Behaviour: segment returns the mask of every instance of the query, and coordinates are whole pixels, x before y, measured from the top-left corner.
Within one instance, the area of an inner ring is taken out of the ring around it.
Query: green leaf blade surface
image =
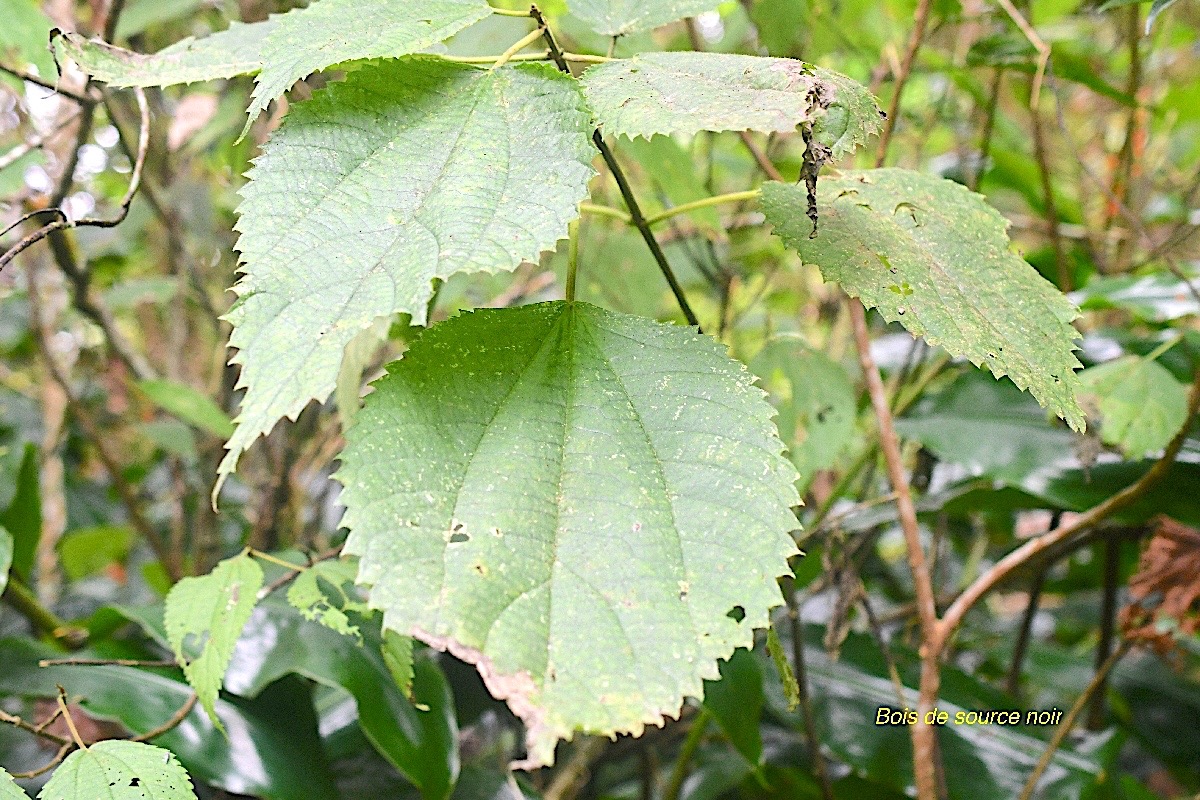
[[[170,751],[150,745],[126,740],[105,740],[73,753],[58,767],[39,795],[39,800],[196,800],[188,774]]]
[[[648,138],[658,134],[694,134],[700,131],[732,131],[794,132],[798,125],[824,121],[835,160],[854,149],[882,127],[879,110],[867,89],[844,75],[791,59],[712,53],[676,52],[653,52],[602,64],[589,69],[583,77],[586,94],[606,134]]]
[[[877,169],[821,179],[818,200],[821,222],[815,238],[805,212],[807,201],[804,187],[770,183],[763,186],[762,206],[777,233],[808,263],[817,264],[826,280],[836,281],[849,294],[929,342],[990,369],[996,377],[1006,376],[1077,430],[1084,429],[1085,419],[1076,397],[1078,386],[1073,304],[1009,248],[1004,218],[974,193],[951,181],[902,169]]]
[[[249,124],[275,99],[279,97],[297,81],[318,70],[346,61],[388,57],[393,58],[422,51],[491,14],[491,9],[484,0],[423,0],[419,4],[409,0],[319,0],[302,10],[283,15],[265,42],[262,53],[263,67],[257,78],[249,113]]]
[[[257,602],[257,593],[263,582],[263,570],[249,555],[243,554],[221,562],[206,576],[183,578],[171,590],[166,600],[164,621],[171,647],[186,676],[211,720],[220,727],[215,711],[216,700],[237,641]]]
[[[242,196],[239,245],[244,263],[238,302],[229,313],[245,397],[220,473],[232,472],[241,451],[284,416],[295,417],[310,399],[324,400],[335,388],[346,345],[378,318],[406,312],[423,324],[433,280],[461,272],[505,272],[555,246],[586,196],[593,172],[589,117],[576,83],[545,65],[522,65],[487,71],[424,56],[362,69],[292,109],[256,164]]]
[[[718,678],[717,661],[752,642],[752,629],[767,626],[767,610],[782,601],[774,579],[785,572],[794,547],[795,474],[770,421],[771,409],[747,372],[711,341],[687,329],[562,302],[464,315],[428,331],[375,387],[349,436],[340,474],[351,534],[346,551],[361,556],[359,581],[371,586],[371,604],[384,610],[385,625],[475,664],[494,695],[505,700],[527,725],[528,764],[550,763],[556,741],[578,731],[635,733],[678,712],[684,697],[700,695],[703,679]]]
[[[1188,419],[1188,389],[1159,363],[1136,355],[1129,355],[1086,369],[1080,375],[1087,394],[1093,396],[1101,417],[1100,437],[1107,444],[1118,446],[1130,458],[1139,458],[1163,449]]]

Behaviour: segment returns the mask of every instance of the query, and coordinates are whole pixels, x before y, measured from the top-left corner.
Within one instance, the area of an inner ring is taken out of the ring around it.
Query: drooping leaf
[[[263,573],[256,561],[246,553],[221,562],[208,575],[184,578],[173,587],[167,597],[164,612],[164,623],[171,647],[212,722],[221,727],[214,710],[214,705],[237,640],[252,612],[257,600],[256,594],[263,584]]]
[[[2,594],[7,585],[10,569],[12,565],[13,547],[13,540],[11,534],[0,525],[0,594]]]
[[[576,732],[640,732],[645,724],[659,722],[718,675],[716,661],[751,643],[753,629],[766,626],[768,609],[782,602],[774,578],[788,571],[786,560],[794,550],[795,473],[769,420],[771,410],[743,367],[730,360],[714,342],[687,329],[608,312],[586,304],[553,303],[468,314],[431,328],[376,385],[349,436],[340,473],[350,535],[345,552],[361,555],[359,581],[371,586],[371,604],[384,610],[385,625],[475,664],[490,690],[526,721],[529,764],[551,763],[555,742]]]
[[[57,549],[64,571],[72,581],[97,573],[111,564],[124,561],[137,539],[137,533],[129,526],[103,525],[70,532],[58,542]]]
[[[345,585],[350,584],[352,593],[358,565],[350,561],[330,560],[319,562],[301,572],[292,582],[286,595],[288,602],[308,620],[317,622],[339,633],[361,639],[359,627],[352,623],[347,611],[367,611],[366,605],[346,592]],[[332,594],[325,591],[321,583],[327,584],[335,590]]]
[[[545,65],[521,65],[488,71],[426,57],[416,57],[362,69],[292,109],[252,170],[241,208],[239,248],[245,263],[237,304],[229,313],[245,397],[220,473],[233,472],[239,453],[283,416],[295,416],[311,398],[324,400],[335,387],[344,347],[376,318],[406,312],[423,325],[433,278],[464,272],[509,270],[555,246],[586,195],[591,169],[590,121],[575,82]]]
[[[878,169],[822,179],[819,191],[820,230],[811,238],[812,225],[805,215],[807,200],[804,187],[770,183],[763,186],[763,209],[779,235],[809,263],[818,265],[826,279],[838,282],[846,292],[930,342],[1012,381],[1079,431],[1086,423],[1078,403],[1074,330],[1069,323],[1078,314],[1074,306],[1009,247],[1004,218],[974,193],[951,181],[902,169]]]
[[[797,125],[823,120],[835,160],[854,149],[881,127],[879,109],[867,89],[844,75],[794,60],[729,54],[685,52],[651,52],[594,66],[582,76],[588,100],[606,134],[645,138],[660,134],[693,134],[699,131],[754,130],[769,132],[795,132]]]
[[[719,0],[569,0],[568,7],[574,15],[589,25],[598,33],[605,36],[620,36],[651,29],[687,17],[713,10],[719,4]]]
[[[35,445],[26,443],[16,477],[16,485],[9,507],[0,513],[0,523],[13,537],[12,569],[17,575],[30,580],[42,527],[41,498],[38,451]]]
[[[152,55],[133,52],[95,39],[88,39],[76,33],[65,33],[55,39],[55,46],[59,53],[73,59],[83,71],[97,79],[116,87],[139,86],[165,86],[226,78],[257,72],[263,67],[262,52],[267,38],[279,23],[281,16],[275,14],[266,21],[247,24],[235,21],[225,30],[200,38],[188,37]]]
[[[170,751],[147,744],[125,740],[105,740],[74,752],[57,768],[39,795],[39,800],[196,800],[188,773]]]
[[[749,364],[751,371],[758,375],[778,411],[777,426],[805,486],[812,480],[817,471],[832,466],[854,436],[857,403],[855,391],[844,369],[822,353],[811,349],[798,337],[779,337],[767,343]]]
[[[215,436],[225,438],[232,434],[233,426],[228,416],[212,399],[189,386],[165,379],[139,381],[138,387],[156,405],[179,419]]]
[[[412,0],[318,0],[303,10],[284,15],[264,43],[262,51],[263,67],[257,78],[247,124],[298,80],[317,70],[345,61],[384,57],[393,58],[422,51],[489,15],[492,8],[483,0],[423,0],[417,3]]]
[[[16,784],[14,780],[8,772],[2,767],[0,767],[0,800],[28,800],[28,796]]]
[[[1172,6],[1177,0],[1153,0],[1150,11],[1147,18],[1145,29],[1146,35],[1149,35],[1155,21],[1160,14]]]
[[[1127,355],[1106,363],[1086,369],[1080,375],[1085,391],[1093,398],[1101,417],[1100,436],[1105,443],[1119,447],[1128,456],[1138,458],[1163,449],[1187,420],[1188,394],[1187,387],[1177,381],[1169,371],[1158,362],[1134,355]]]

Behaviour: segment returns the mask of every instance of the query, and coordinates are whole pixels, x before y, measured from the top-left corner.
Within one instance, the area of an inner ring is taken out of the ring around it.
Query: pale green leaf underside
[[[263,67],[257,78],[249,113],[249,122],[298,80],[330,65],[353,60],[400,56],[420,52],[491,14],[491,7],[483,0],[350,0],[318,0],[303,10],[284,15],[263,45]]]
[[[550,763],[556,742],[580,730],[597,733],[637,732],[679,711],[683,697],[700,695],[703,679],[717,678],[717,661],[752,643],[752,630],[768,625],[768,609],[782,602],[775,578],[788,572],[796,505],[795,474],[771,423],[771,408],[745,368],[728,358],[716,342],[693,331],[580,304],[554,303],[466,314],[428,330],[375,386],[349,435],[339,479],[345,486],[347,552],[361,555],[359,582],[372,586],[370,603],[384,611],[384,624],[476,664],[493,695],[506,700],[526,724],[530,764]]]
[[[1129,355],[1083,371],[1080,375],[1085,391],[1094,396],[1101,418],[1100,436],[1105,443],[1119,447],[1128,457],[1137,458],[1163,449],[1187,420],[1187,388],[1175,379],[1167,369],[1158,363],[1135,355]]]
[[[568,0],[568,9],[577,17],[593,28],[597,33],[607,36],[620,36],[651,29],[687,17],[714,10],[719,4],[719,0]]]
[[[55,40],[59,51],[76,61],[84,72],[112,86],[165,86],[226,78],[258,72],[263,66],[262,51],[266,39],[279,23],[281,16],[273,16],[266,21],[248,24],[233,22],[228,29],[200,38],[188,37],[152,55],[137,53],[96,40],[90,40],[74,33],[66,33]]]
[[[798,125],[827,119],[828,142],[836,159],[855,148],[880,129],[881,119],[877,106],[866,88],[843,75],[791,59],[697,52],[653,52],[592,67],[582,76],[588,100],[606,134],[645,138],[660,134],[694,134],[699,131],[754,130],[769,132],[794,132]]]
[[[591,168],[590,121],[576,82],[546,65],[520,65],[488,71],[427,57],[412,57],[360,69],[305,103],[295,104],[250,173],[238,224],[244,274],[236,289],[241,298],[229,314],[245,396],[221,474],[232,472],[241,451],[282,417],[296,415],[310,399],[324,400],[334,390],[346,345],[375,319],[405,312],[423,324],[432,281],[458,273],[508,271],[554,247],[587,194]]]
[[[39,800],[196,800],[188,774],[170,751],[147,744],[124,740],[106,740],[74,752],[58,767],[39,795]]]
[[[0,800],[28,800],[28,796],[16,785],[14,780],[8,772],[2,767],[0,767]]]
[[[167,596],[164,613],[164,625],[173,651],[202,706],[216,725],[221,726],[215,714],[214,706],[237,640],[256,604],[256,596],[263,583],[263,572],[253,558],[244,554],[221,562],[208,575],[184,578],[175,585]]]
[[[850,294],[927,341],[988,368],[998,377],[1006,376],[1079,431],[1086,423],[1076,398],[1078,386],[1075,331],[1070,322],[1078,314],[1074,306],[1026,262],[1009,249],[1005,219],[978,195],[951,181],[902,169],[880,169],[821,179],[819,192],[820,232],[811,239],[804,187],[769,182],[763,186],[762,207],[777,233],[809,263],[817,265],[826,279],[837,282]]]

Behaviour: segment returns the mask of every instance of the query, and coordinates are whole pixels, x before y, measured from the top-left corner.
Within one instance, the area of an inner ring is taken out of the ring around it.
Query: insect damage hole
[[[746,613],[744,607],[740,605],[736,605],[727,612],[726,617],[730,618],[739,623],[745,619]]]

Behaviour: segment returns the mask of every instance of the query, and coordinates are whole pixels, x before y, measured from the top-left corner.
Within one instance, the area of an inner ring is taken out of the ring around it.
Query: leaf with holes
[[[763,186],[762,208],[778,234],[809,263],[817,265],[826,279],[839,283],[845,291],[927,341],[988,368],[998,377],[1006,376],[1079,431],[1086,425],[1077,397],[1075,330],[1070,323],[1078,314],[1072,303],[1009,248],[1005,219],[976,194],[951,181],[898,168],[844,173],[839,177],[821,179],[818,200],[820,227],[815,237],[806,213],[807,199],[804,187],[771,182]]]
[[[133,52],[95,39],[88,39],[76,33],[65,33],[55,39],[55,47],[59,54],[73,59],[83,71],[95,78],[116,87],[141,86],[166,86],[226,78],[258,72],[262,67],[262,52],[265,41],[282,17],[273,16],[266,21],[248,24],[233,22],[228,29],[200,38],[188,37],[152,55]]]
[[[167,596],[164,613],[164,622],[171,647],[187,678],[213,723],[222,727],[213,709],[236,643],[257,602],[257,593],[263,582],[263,571],[250,555],[243,554],[221,562],[206,576],[184,578],[175,585]]]
[[[40,800],[196,800],[189,775],[170,751],[147,744],[124,740],[105,740],[74,752],[59,766],[38,796]]]
[[[292,109],[251,171],[238,224],[244,274],[236,289],[241,297],[229,313],[245,397],[220,473],[232,472],[241,451],[284,416],[296,416],[311,398],[323,400],[335,389],[345,346],[376,319],[404,312],[423,325],[433,280],[461,272],[507,271],[555,246],[587,194],[591,168],[590,119],[575,81],[546,65],[521,65],[486,71],[429,57],[413,57],[362,69]]]
[[[361,634],[357,625],[352,622],[347,612],[367,612],[367,606],[344,589],[345,585],[354,583],[358,565],[351,561],[332,560],[319,562],[300,572],[292,582],[286,594],[288,603],[299,611],[306,619],[317,622],[341,634],[354,637],[361,641]],[[325,584],[333,588],[333,592],[326,591]]]
[[[601,35],[616,37],[647,30],[678,20],[716,9],[720,0],[569,0],[568,7],[571,12]]]
[[[1134,355],[1127,355],[1112,361],[1086,369],[1080,375],[1086,394],[1091,396],[1100,415],[1100,436],[1105,443],[1119,447],[1129,457],[1138,458],[1163,449],[1187,420],[1188,394],[1187,387],[1177,381],[1167,369],[1157,362]]]
[[[370,603],[384,611],[384,625],[475,664],[491,692],[508,703],[527,725],[528,765],[549,764],[557,741],[580,730],[599,734],[634,733],[679,712],[683,698],[701,694],[702,680],[718,678],[717,661],[752,643],[752,630],[768,625],[768,610],[783,602],[775,578],[786,573],[794,547],[796,475],[770,420],[773,411],[745,368],[726,356],[721,345],[693,331],[578,303],[553,303],[465,314],[428,330],[375,386],[348,437],[338,478],[345,486],[347,552],[361,556],[359,581],[371,586]]]
[[[694,134],[700,131],[757,130],[767,132],[794,132],[800,124],[820,123],[815,129],[821,142],[831,148],[834,160],[850,152],[881,128],[880,112],[868,89],[844,75],[790,59],[711,53],[677,52],[654,52],[593,66],[582,76],[588,100],[606,134],[648,138],[657,134]]]

